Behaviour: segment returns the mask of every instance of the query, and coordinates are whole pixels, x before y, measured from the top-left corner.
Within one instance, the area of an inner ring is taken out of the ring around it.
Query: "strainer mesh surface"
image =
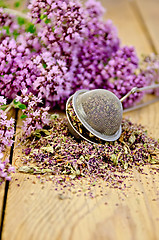
[[[77,113],[77,114],[82,122],[82,123],[86,124],[88,128],[90,127],[101,134],[108,135],[112,135],[116,133],[118,131],[122,121],[122,116],[123,112],[122,105],[120,101],[114,94],[109,91],[101,89],[95,89],[97,90],[85,91],[84,93],[80,93],[74,96],[75,97],[74,102],[74,106]]]

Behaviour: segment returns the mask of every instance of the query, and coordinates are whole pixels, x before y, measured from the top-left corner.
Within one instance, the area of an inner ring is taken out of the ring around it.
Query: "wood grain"
[[[2,222],[1,216],[2,218],[3,204],[5,192],[5,181],[0,187],[0,227],[1,225],[1,220]],[[7,157],[8,159],[10,155],[10,150],[12,149],[8,148],[4,153],[3,151],[4,156],[2,160],[4,159],[4,161]],[[15,114],[14,110],[12,110],[8,113],[8,117],[10,120],[11,116],[13,118],[15,118]]]
[[[149,133],[149,135],[155,138],[155,139],[159,139],[159,101],[156,102],[145,107],[132,112],[124,113],[124,117],[126,117],[132,120],[133,122],[141,124],[145,126],[145,129],[147,129]],[[143,101],[144,102],[150,101],[151,100],[155,98],[156,97],[150,96],[152,95],[147,95]]]
[[[41,184],[35,176],[30,176],[23,174],[18,174],[14,175],[18,180],[12,182],[9,194],[3,239],[41,239],[70,239],[83,239],[87,240],[91,239],[95,240],[108,239],[138,239],[142,240],[158,239],[159,229],[158,231],[159,215],[158,209],[159,201],[157,193],[159,192],[159,180],[158,175],[153,175],[149,174],[149,169],[144,169],[148,171],[148,175],[142,175],[137,172],[134,173],[132,182],[127,182],[127,185],[132,185],[131,188],[123,191],[106,187],[104,182],[99,184],[100,188],[97,185],[93,190],[96,197],[93,199],[84,195],[82,192],[80,196],[70,194],[66,189],[66,197],[62,201],[59,197],[63,190],[55,191],[51,182]],[[103,196],[101,196],[100,189],[102,189]]]
[[[158,29],[159,23],[159,1],[157,0],[135,0],[136,5],[138,9],[138,13],[141,17],[143,19],[144,25],[149,35],[150,40],[152,43],[152,44],[154,47],[155,52],[159,54],[159,27]]]
[[[138,18],[137,14],[133,7],[132,6],[131,2],[126,0],[101,0],[102,5],[103,5],[107,10],[104,17],[112,20],[118,30],[119,38],[121,39],[121,43],[122,45],[135,46],[136,51],[139,57],[143,54],[148,54],[152,52],[152,48],[146,35],[145,34],[145,29],[143,29],[143,26],[140,18]]]
[[[0,226],[1,224],[2,219],[1,219],[3,208],[3,202],[5,190],[5,184],[3,183],[4,184],[0,186]]]
[[[157,167],[155,174],[151,171],[151,167],[146,166],[144,175],[133,170],[131,179],[125,181],[127,188],[123,190],[114,189],[107,187],[105,182],[99,181],[96,186],[90,189],[96,197],[92,198],[83,190],[88,188],[87,181],[77,182],[74,188],[69,189],[61,188],[55,190],[56,186],[50,181],[41,182],[36,176],[18,173],[14,174],[14,178],[9,187],[3,233],[3,240],[41,240],[45,239],[56,240],[129,240],[157,240],[159,235],[159,177]],[[142,26],[141,22],[136,16],[135,10],[129,2],[125,0],[103,0],[102,3],[108,10],[107,16],[112,19],[119,30],[119,34],[122,39],[123,44],[130,44],[136,47],[138,54],[151,52],[152,48]],[[158,138],[159,134],[159,103],[155,103],[145,108],[129,113],[123,115],[128,116],[135,122],[141,123],[147,127],[153,137]],[[14,152],[14,166],[19,167],[21,158],[21,149],[17,146]],[[79,193],[78,189],[84,189]]]

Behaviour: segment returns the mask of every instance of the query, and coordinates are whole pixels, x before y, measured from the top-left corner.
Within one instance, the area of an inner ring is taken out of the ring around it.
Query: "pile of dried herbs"
[[[100,144],[92,144],[84,140],[76,140],[70,133],[67,126],[67,119],[55,116],[48,129],[37,130],[28,138],[26,144],[25,142],[26,147],[23,151],[23,166],[19,168],[19,171],[35,174],[49,174],[52,180],[57,183],[64,183],[72,181],[74,179],[79,179],[88,177],[96,181],[101,178],[108,183],[109,186],[122,188],[120,187],[127,175],[127,173],[131,173],[134,168],[143,173],[143,165],[150,164],[159,163],[159,142],[147,136],[147,133],[141,125],[134,124],[129,120],[123,118],[122,125],[122,133],[120,138],[113,142],[107,142]]]

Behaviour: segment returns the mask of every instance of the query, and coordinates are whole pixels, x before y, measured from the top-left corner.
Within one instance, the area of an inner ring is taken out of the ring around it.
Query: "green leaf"
[[[51,20],[50,19],[46,19],[44,22],[47,24],[51,22]]]
[[[21,5],[20,1],[16,1],[14,4],[15,9],[16,8],[20,7],[20,3]]]
[[[58,117],[59,119],[59,114],[52,114],[50,117],[51,119],[56,120]]]
[[[18,170],[20,172],[26,173],[30,173],[30,174],[34,173],[34,168],[29,166],[21,166],[23,167],[19,167]]]
[[[17,32],[19,31],[15,30],[13,31],[13,35],[16,41],[17,37],[21,34]]]
[[[31,52],[36,52],[36,49],[32,48],[34,49],[30,49]]]
[[[22,116],[19,118],[24,119],[28,116],[26,115],[20,115]]]
[[[16,101],[14,98],[13,103],[14,105],[18,105],[22,103],[20,101]]]
[[[47,66],[46,63],[41,64],[43,65],[43,66],[45,70]]]
[[[43,21],[47,24],[51,22],[51,20],[47,18],[47,15],[46,14],[42,14],[40,17],[41,20],[45,20]]]
[[[26,109],[26,105],[24,104],[20,104],[18,105],[19,109]]]
[[[20,101],[16,101],[14,98],[13,103],[14,108],[25,109],[26,109],[26,105],[21,103]]]
[[[30,23],[28,23],[26,27],[26,32],[35,33],[36,32],[36,28],[34,24]]]
[[[95,186],[97,182],[95,181],[90,185]]]
[[[10,30],[9,26],[3,26],[2,29],[6,30],[6,34],[9,35],[10,35]]]
[[[118,160],[117,155],[113,154],[111,155],[111,159],[114,164],[114,165],[118,165]]]
[[[2,105],[1,107],[0,105],[0,109],[4,111],[6,109],[8,105]]]
[[[40,169],[39,167],[27,166],[22,166],[18,168],[18,171],[23,173],[36,174],[53,173],[51,172],[54,172],[50,169],[45,168],[47,169]]]
[[[7,8],[7,5],[3,2],[6,2],[4,0],[0,0],[0,7],[5,8]]]
[[[35,133],[32,133],[35,137],[40,138],[41,138],[41,134],[35,131]]]
[[[18,23],[20,26],[25,24],[26,20],[22,17],[18,17],[17,19]]]
[[[47,15],[43,14],[41,14],[40,19],[42,20],[47,18]]]
[[[3,30],[4,28],[6,30],[6,34],[10,35],[10,31],[9,26],[3,26]]]
[[[50,132],[49,131],[45,129],[41,129],[41,133],[42,132],[47,135],[50,135]]]

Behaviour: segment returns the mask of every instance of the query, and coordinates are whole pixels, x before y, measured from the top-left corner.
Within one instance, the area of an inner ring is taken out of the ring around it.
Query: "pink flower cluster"
[[[42,99],[34,95],[26,89],[23,89],[22,92],[21,96],[17,96],[16,99],[16,100],[21,102],[22,103],[27,105],[27,108],[22,110],[23,114],[22,116],[26,119],[24,120],[23,121],[23,127],[22,125],[23,133],[23,138],[29,137],[31,134],[33,132],[38,129],[42,129],[44,126],[48,125],[50,120],[48,112],[49,108],[50,107],[39,107],[40,104],[42,104]]]
[[[105,23],[102,18],[104,11],[100,3],[94,0],[89,0],[85,3],[85,7],[82,6],[79,1],[69,0],[46,0],[44,1],[40,0],[36,1],[32,0],[29,6],[30,12],[30,16],[33,20],[33,22],[39,23],[43,26],[38,30],[38,36],[43,44],[47,48],[54,59],[54,61],[61,60],[65,63],[66,71],[63,76],[64,82],[68,84],[69,88],[67,94],[62,84],[57,94],[57,102],[62,108],[64,103],[59,101],[61,96],[65,103],[65,96],[67,97],[72,94],[77,90],[83,88],[88,89],[103,88],[111,91],[120,98],[121,98],[134,87],[142,87],[149,84],[148,70],[145,74],[136,71],[139,69],[139,60],[133,47],[121,47],[116,28],[109,19]],[[144,93],[140,92],[132,95],[123,102],[124,109],[133,105],[143,97]],[[54,76],[51,82],[54,86],[59,83]],[[38,90],[44,86],[44,81],[38,85]],[[50,95],[50,91],[46,91],[51,97],[54,93],[56,97],[56,93],[54,90]],[[154,78],[154,72],[151,71],[151,77]],[[52,98],[54,104],[56,104],[55,98]],[[45,62],[48,69],[50,65]],[[67,77],[65,80],[64,78],[67,72]],[[66,95],[62,96],[65,91]],[[34,86],[37,85],[35,81]],[[36,92],[36,87],[34,89]]]
[[[6,180],[10,181],[11,179],[11,173],[13,173],[15,171],[13,166],[10,165],[9,160],[9,159],[4,160],[4,161],[2,160],[3,156],[3,155],[0,151],[0,185]]]
[[[57,102],[61,107],[63,110],[65,107],[65,102],[70,94],[71,94],[71,82],[72,76],[68,69],[67,64],[66,66],[66,61],[55,59],[49,51],[45,51],[45,52],[35,56],[33,60],[34,66],[36,66],[40,72],[40,73],[36,78],[36,79],[33,83],[32,88],[34,93],[39,96],[38,97],[45,99],[45,104],[48,106],[53,107],[57,105]]]
[[[50,57],[44,61],[45,67],[45,71],[49,76],[49,81],[48,81],[45,73],[45,82],[43,76],[40,75],[34,83],[34,90],[38,95],[43,97],[50,106],[60,105],[60,107],[64,109],[66,100],[72,93],[81,88],[87,88],[91,89],[96,88],[95,80],[97,82],[102,69],[97,68],[99,64],[103,66],[107,63],[113,52],[117,51],[119,47],[119,40],[116,29],[110,20],[105,23],[105,22],[100,19],[104,11],[99,2],[89,0],[86,4],[84,8],[79,1],[70,0],[68,1],[55,0],[53,1],[31,1],[29,7],[30,11],[30,16],[33,20],[33,22],[40,24],[37,34],[44,47],[43,51],[49,50],[44,52],[40,55],[48,55],[48,51],[49,51]],[[56,65],[56,74],[52,73],[52,64]],[[65,70],[62,69],[64,65]]]
[[[0,90],[2,95],[13,99],[17,94],[20,95],[22,90],[26,88],[31,92],[41,98],[46,106],[54,107],[57,106],[64,110],[67,98],[77,90],[84,88],[88,89],[103,88],[111,91],[121,98],[135,86],[140,87],[148,85],[155,76],[155,70],[139,71],[139,61],[133,47],[121,47],[116,28],[110,20],[102,21],[104,10],[100,3],[95,0],[87,0],[84,6],[77,0],[30,0],[29,9],[29,15],[32,22],[29,31],[24,24],[19,23],[18,19],[0,9],[0,24],[2,28],[0,35]],[[126,108],[134,104],[141,99],[144,93],[135,93],[125,100],[124,107]]]
[[[103,67],[102,74],[106,77],[107,81],[103,83],[103,88],[105,88],[109,90],[115,94],[119,99],[121,98],[135,86],[140,88],[141,87],[146,85],[147,83],[145,77],[140,73],[136,74],[136,70],[138,66],[139,62],[135,52],[135,49],[132,47],[128,47],[126,46],[119,49],[113,54],[112,58],[104,68]],[[145,93],[141,92],[137,94],[136,93],[129,96],[129,98],[124,101],[123,104],[124,108],[130,107],[131,106],[138,101],[140,101],[144,94]]]
[[[157,56],[153,54],[152,54],[148,56],[144,56],[144,57],[140,65],[140,71],[143,77],[145,78],[147,85],[154,84],[159,84],[159,56]],[[147,91],[150,93],[153,93],[159,96],[159,88],[156,89]]]
[[[6,115],[5,111],[4,111],[0,109],[0,152],[2,152],[5,148],[7,146],[12,146],[13,142],[14,128],[14,119],[12,118],[11,117],[9,121],[7,118],[7,113]],[[5,97],[0,96],[0,106],[1,106],[5,104],[6,104],[6,99],[3,98]]]
[[[17,93],[19,93],[22,89],[27,87],[31,92],[32,88],[32,84],[35,80],[38,73],[38,69],[33,65],[32,57],[39,52],[41,45],[40,47],[39,39],[31,33],[27,31],[23,25],[22,26],[18,25],[18,20],[11,14],[6,13],[1,7],[0,12],[0,28],[1,26],[0,35],[0,91],[2,95],[10,99],[14,99]]]
[[[33,81],[35,81],[37,74],[37,69],[34,65],[31,59],[31,55],[29,50],[24,43],[18,45],[17,41],[15,39],[8,37],[7,37],[1,42],[0,47],[0,74],[1,72],[0,80],[0,84],[1,94],[10,99],[14,99],[17,93],[19,93],[22,89],[27,87],[30,90],[32,90],[32,85]]]
[[[1,37],[5,37],[7,34],[12,33],[12,35],[14,31],[18,31],[19,27],[18,23],[15,20],[15,16],[14,16],[11,14],[6,13],[3,8],[0,8],[0,27],[1,25],[0,33]]]

